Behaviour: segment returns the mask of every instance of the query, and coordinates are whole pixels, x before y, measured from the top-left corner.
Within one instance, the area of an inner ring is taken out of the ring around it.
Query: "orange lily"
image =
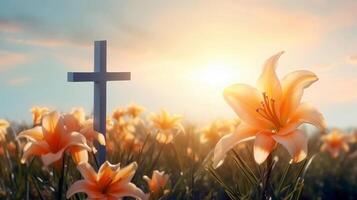
[[[50,111],[49,108],[45,107],[36,106],[34,107],[33,107],[29,110],[32,112],[33,120],[33,124],[34,126],[39,125],[40,125],[40,124],[42,120],[42,116]]]
[[[120,141],[122,145],[125,149],[127,149],[131,150],[135,152],[139,152],[142,146],[142,142],[141,142],[136,138],[134,134],[130,133],[126,133],[126,134],[121,137],[120,136]]]
[[[94,130],[93,125],[93,120],[91,119],[86,120],[85,117],[85,113],[83,109],[84,108],[74,108],[70,114],[65,114],[64,117],[64,123],[68,131],[77,132],[81,133],[86,138],[87,142],[87,144],[91,147],[94,152],[96,152],[96,149],[93,143],[94,143],[95,140],[99,142],[99,144],[104,145],[105,145],[105,140],[104,135]]]
[[[91,165],[87,163],[83,163],[77,166],[77,168],[81,174],[84,180],[80,180],[73,183],[70,187],[67,192],[67,199],[77,193],[85,193],[88,195],[88,199],[98,199],[115,200],[120,199],[124,197],[133,197],[142,200],[148,199],[148,195],[144,194],[144,192],[130,182],[134,175],[137,168],[137,164],[135,162],[121,169],[118,164],[114,166],[107,161],[102,164],[97,174],[94,170]]]
[[[230,121],[226,120],[224,121],[220,120],[216,120],[207,127],[203,129],[200,139],[201,143],[205,143],[208,141],[216,142],[223,136],[227,134],[232,133],[236,127],[238,122],[234,121]]]
[[[123,108],[117,108],[113,113],[112,115],[112,119],[117,120],[115,121],[119,121],[123,120],[126,114],[126,110]]]
[[[166,185],[169,179],[169,175],[167,174],[163,171],[154,170],[152,174],[152,178],[150,179],[147,175],[143,176],[143,179],[147,182],[151,193],[156,194],[158,194]]]
[[[0,142],[5,141],[6,139],[7,130],[10,125],[8,121],[3,119],[0,119]]]
[[[136,128],[132,123],[127,121],[123,119],[122,119],[118,121],[117,120],[113,120],[113,123],[111,129],[109,131],[110,133],[115,135],[116,136],[128,134],[135,132]]]
[[[76,155],[81,157],[74,158],[77,163],[82,162],[86,162],[88,158],[87,151],[92,150],[87,146],[85,137],[81,134],[77,132],[68,131],[65,127],[63,117],[59,113],[55,112],[51,112],[51,113],[44,115],[42,119],[42,126],[38,126],[34,128],[21,132],[16,138],[27,138],[28,141],[24,147],[23,152],[24,150],[23,156],[21,160],[23,163],[27,161],[28,157],[33,156],[40,156],[44,165],[47,166],[61,159],[65,151],[69,150],[71,154]],[[85,153],[78,154],[78,152],[83,152],[85,149]]]
[[[135,132],[136,128],[134,124],[134,121],[130,120],[124,119],[124,117],[120,117],[116,119],[114,117],[112,121],[111,120],[111,125],[108,131],[107,142],[112,141],[110,145],[112,145],[108,148],[110,151],[114,151],[115,149],[113,145],[114,144],[113,140],[114,140],[124,148],[130,150],[137,152],[141,149],[142,144],[141,143],[135,136],[133,133]],[[119,115],[121,114],[115,115],[115,113],[114,112],[113,116],[121,116]]]
[[[224,90],[224,98],[240,118],[242,122],[234,133],[224,136],[216,145],[213,159],[215,168],[222,162],[227,152],[239,143],[251,139],[255,138],[254,147],[254,155],[255,161],[259,164],[263,163],[278,143],[284,146],[288,151],[292,158],[293,162],[299,162],[306,158],[307,152],[307,136],[301,131],[297,129],[302,123],[309,123],[321,129],[325,129],[325,123],[322,115],[314,108],[308,104],[300,102],[303,95],[303,90],[319,79],[316,75],[309,71],[301,70],[290,73],[283,78],[281,82],[278,78],[275,71],[277,62],[283,51],[267,59],[262,73],[258,81],[258,87],[257,89],[245,84],[237,84],[230,86]]]
[[[343,150],[346,152],[350,151],[349,150],[349,146],[348,143],[347,143],[349,139],[347,135],[341,133],[339,130],[335,129],[330,133],[331,134],[325,135],[321,138],[323,142],[323,143],[320,149],[322,152],[327,151],[329,152],[332,157],[336,158],[338,157],[341,150]]]
[[[173,135],[171,132],[172,129],[177,129],[183,132],[184,132],[184,128],[180,122],[182,118],[181,116],[175,115],[171,115],[168,111],[164,110],[161,110],[160,114],[156,115],[157,114],[153,114],[151,117],[154,127],[158,129],[159,131],[156,138],[158,142],[165,143],[170,143],[173,139]]]
[[[135,104],[132,104],[128,106],[127,109],[127,114],[133,118],[137,118],[141,115],[140,114],[144,112],[145,110],[144,108]]]

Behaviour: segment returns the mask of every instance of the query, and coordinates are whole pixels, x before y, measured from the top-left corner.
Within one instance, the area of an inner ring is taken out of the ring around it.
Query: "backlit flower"
[[[168,132],[158,132],[158,134],[156,136],[156,140],[160,143],[166,144],[171,143],[174,137],[174,135],[172,133]]]
[[[223,120],[217,120],[213,122],[209,125],[209,126],[203,129],[201,134],[200,139],[201,143],[206,143],[207,141],[216,142],[223,136],[225,135],[233,132],[237,125],[236,126],[237,121]]]
[[[175,115],[171,115],[168,111],[164,110],[161,110],[160,114],[153,114],[151,119],[153,123],[156,128],[161,130],[164,131],[172,129],[178,127],[182,118],[181,116]]]
[[[325,128],[324,120],[322,116],[318,111],[308,104],[300,102],[305,88],[309,87],[313,83],[318,80],[317,76],[312,72],[303,70],[293,72],[288,74],[280,81],[275,73],[277,61],[283,52],[273,56],[266,61],[263,71],[258,81],[258,87],[257,89],[245,84],[236,84],[229,87],[224,90],[224,98],[240,118],[242,122],[234,133],[222,137],[215,148],[214,157],[214,166],[218,166],[224,158],[226,153],[240,142],[250,139],[255,138],[254,147],[254,157],[256,162],[260,164],[264,162],[277,143],[283,145],[288,151],[294,162],[298,162],[304,159],[307,154],[307,136],[301,131],[297,129],[302,123],[309,123],[321,129]]]
[[[64,117],[64,123],[68,131],[78,132],[85,136],[87,143],[92,149],[95,153],[96,151],[94,144],[94,141],[98,141],[100,145],[105,145],[105,140],[104,135],[94,130],[93,125],[93,120],[91,119],[86,120],[84,110],[81,108],[74,108],[70,114],[65,114]]]
[[[142,146],[142,143],[136,138],[134,134],[130,133],[126,133],[119,138],[119,142],[122,146],[125,149],[136,152],[139,152]]]
[[[85,137],[81,134],[77,132],[68,131],[65,127],[63,117],[59,113],[55,112],[51,112],[51,113],[44,115],[42,121],[42,126],[38,126],[34,128],[21,132],[16,138],[25,138],[29,139],[23,149],[23,156],[21,161],[24,162],[31,156],[40,156],[42,160],[44,165],[49,165],[61,159],[64,153],[68,150],[72,155],[82,156],[82,158],[75,158],[75,161],[80,162],[86,162],[88,158],[87,151],[91,151],[90,150],[89,146],[87,146]]]
[[[83,108],[73,108],[71,113],[69,114],[65,114],[64,117],[64,121],[65,125],[69,131],[77,131],[77,132],[82,128],[83,124],[84,123],[86,119],[85,117],[85,113]]]
[[[126,111],[128,115],[132,117],[132,118],[136,118],[140,116],[141,113],[145,111],[146,110],[142,107],[135,104],[132,104],[128,106]]]
[[[115,137],[117,137],[121,135],[129,134],[135,132],[136,128],[135,128],[134,124],[123,119],[118,121],[117,120],[113,120],[112,126],[109,132]]]
[[[152,174],[152,178],[151,179],[147,176],[143,176],[143,178],[147,183],[149,187],[151,193],[156,194],[158,194],[166,185],[169,179],[169,175],[167,174],[163,171],[154,170]]]
[[[162,111],[158,114],[154,114],[151,116],[151,120],[155,128],[159,130],[159,131],[156,138],[158,142],[165,143],[169,143],[173,140],[173,135],[172,130],[178,130],[184,133],[184,129],[181,123],[181,121],[182,117],[177,115],[170,115],[169,111],[164,110],[160,110]]]
[[[0,119],[0,142],[2,142],[6,140],[6,138],[7,130],[10,125],[8,121],[3,119]]]
[[[117,121],[121,121],[124,117],[126,114],[126,110],[123,108],[118,108],[113,112],[112,117],[113,119]]]
[[[331,131],[332,132],[326,135],[322,136],[321,140],[322,138],[323,143],[320,149],[322,152],[327,151],[329,152],[332,157],[337,158],[341,151],[342,150],[346,152],[350,151],[349,150],[348,139],[349,141],[348,135],[341,133],[339,130],[335,129]]]
[[[36,107],[32,107],[30,111],[32,112],[33,120],[33,124],[34,126],[39,125],[41,124],[42,118],[43,115],[48,113],[50,111],[49,108],[45,107],[35,106]]]
[[[137,168],[137,164],[135,162],[121,169],[118,164],[114,166],[107,161],[102,164],[97,174],[89,163],[83,163],[77,166],[78,169],[84,179],[74,182],[70,187],[67,192],[67,199],[77,193],[85,193],[88,195],[88,199],[101,199],[112,200],[121,199],[124,197],[131,197],[142,200],[148,199],[148,196],[139,188],[131,182]]]

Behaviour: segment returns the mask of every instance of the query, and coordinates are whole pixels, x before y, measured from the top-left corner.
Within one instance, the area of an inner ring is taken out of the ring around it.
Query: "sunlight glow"
[[[220,89],[220,90],[227,86],[231,84],[235,81],[234,78],[236,73],[235,72],[232,67],[225,63],[221,63],[213,62],[206,66],[201,68],[194,73],[194,75],[198,80],[200,82],[203,84],[207,85],[212,88],[216,89]]]

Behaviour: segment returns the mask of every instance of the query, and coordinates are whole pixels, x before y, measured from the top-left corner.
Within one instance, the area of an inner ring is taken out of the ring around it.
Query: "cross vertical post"
[[[95,131],[102,133],[105,138],[106,132],[106,91],[107,81],[115,81],[130,80],[131,76],[130,72],[107,72],[106,53],[107,42],[105,40],[101,41],[94,41],[94,72],[68,72],[67,76],[69,82],[94,82],[94,92],[93,127]],[[98,144],[98,159],[99,165],[103,164],[106,160],[106,147]]]
[[[106,87],[106,81],[95,81],[94,84],[94,122],[93,120],[94,126],[94,130],[98,131],[106,136]],[[105,73],[107,72],[106,59],[106,41],[95,41],[94,54],[94,72]],[[105,162],[106,158],[106,147],[99,144],[98,155],[98,162],[101,164]]]

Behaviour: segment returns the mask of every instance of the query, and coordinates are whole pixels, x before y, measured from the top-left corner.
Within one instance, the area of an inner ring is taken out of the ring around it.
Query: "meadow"
[[[166,143],[159,139],[157,129],[149,119],[144,115],[134,119],[126,114],[123,114],[122,131],[116,132],[111,132],[110,138],[107,142],[108,160],[112,163],[120,162],[123,167],[135,161],[139,164],[132,182],[149,194],[150,189],[143,176],[151,177],[153,170],[164,171],[169,177],[167,183],[152,199],[248,199],[257,198],[261,186],[251,183],[242,165],[248,165],[247,169],[251,169],[259,181],[264,178],[262,174],[265,168],[265,164],[257,165],[254,161],[252,154],[253,142],[241,143],[228,157],[224,165],[217,169],[211,168],[212,150],[220,137],[236,127],[235,120],[224,120],[216,121],[206,127],[201,128],[187,122],[183,123],[182,129],[171,129],[172,141]],[[357,144],[351,144],[349,152],[342,153],[336,158],[325,152],[320,152],[321,140],[321,133],[316,132],[311,134],[309,142],[309,153],[307,162],[293,164],[289,164],[289,157],[286,151],[278,148],[274,153],[274,166],[271,173],[270,187],[276,195],[274,199],[284,198],[290,199],[354,199],[357,195],[357,168],[355,164],[357,157]],[[1,199],[65,199],[64,193],[75,180],[79,180],[81,176],[72,160],[65,156],[65,165],[61,165],[62,161],[56,166],[44,167],[40,159],[35,158],[26,164],[21,163],[22,151],[25,142],[14,139],[21,131],[31,128],[32,125],[11,122],[1,148],[0,195]],[[89,154],[89,161],[94,167],[96,166],[93,154]],[[72,197],[72,199],[84,199],[84,194],[79,194]],[[62,184],[62,189],[58,189],[60,179]],[[289,166],[289,172],[285,174],[286,167]],[[62,197],[58,197],[59,192],[63,192]],[[128,108],[120,108],[119,112],[123,111]],[[288,197],[292,191],[294,196]],[[282,191],[279,195],[278,190]]]
[[[0,138],[1,142],[0,157],[0,199],[105,199],[109,200],[133,198],[140,199],[285,199],[357,199],[357,167],[355,163],[357,159],[357,133],[353,129],[343,130],[327,127],[322,114],[311,106],[300,102],[304,90],[319,79],[312,72],[306,71],[293,72],[280,81],[276,76],[275,67],[281,52],[266,61],[263,72],[258,81],[258,89],[242,84],[238,84],[227,87],[224,91],[224,98],[238,115],[236,119],[219,119],[201,128],[192,124],[182,116],[163,110],[153,113],[138,105],[133,104],[115,109],[107,119],[106,136],[94,130],[92,115],[87,113],[81,108],[75,108],[71,111],[62,112],[39,106],[32,107],[33,124],[24,124],[14,121],[0,120]],[[98,145],[106,146],[107,156],[106,161],[102,165],[97,158]],[[307,127],[306,123],[312,125],[317,128]]]

